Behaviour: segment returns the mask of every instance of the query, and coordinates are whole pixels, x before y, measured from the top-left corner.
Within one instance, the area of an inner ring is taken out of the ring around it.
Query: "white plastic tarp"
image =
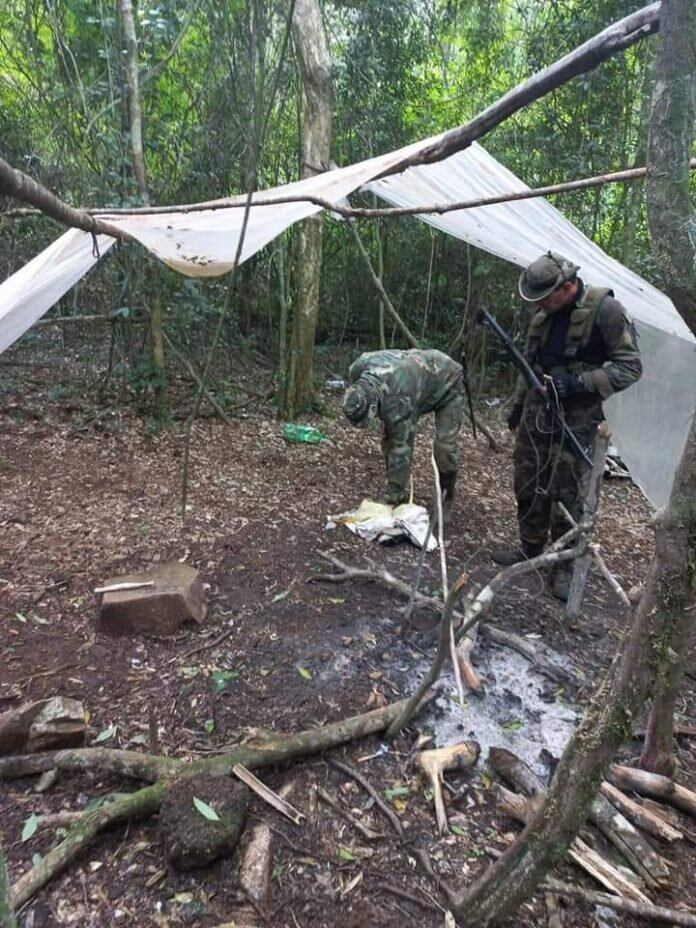
[[[578,263],[587,282],[610,286],[638,323],[643,340],[645,375],[640,383],[607,403],[616,442],[637,481],[655,506],[666,500],[694,406],[695,341],[667,297],[604,253],[545,200],[533,199],[420,218],[436,227],[521,266],[552,246]],[[477,144],[437,164],[411,168],[398,175],[369,184],[391,166],[435,141],[431,138],[397,151],[288,185],[254,194],[253,200],[310,195],[335,203],[365,184],[389,202],[401,205],[422,205],[459,201],[527,189],[525,185]],[[244,217],[239,205],[200,210],[136,215],[99,214],[137,240],[174,269],[190,276],[217,276],[232,268]],[[0,286],[0,352],[9,346],[96,263],[91,234],[71,229]],[[248,258],[295,222],[321,210],[318,205],[304,201],[251,207],[240,260]],[[113,244],[113,239],[100,235],[98,243],[101,255]],[[223,202],[244,203],[245,196],[239,196]],[[654,418],[646,422],[647,409]]]
[[[656,507],[666,503],[677,462],[685,444],[696,403],[696,341],[667,296],[608,255],[543,198],[536,198],[447,213],[425,215],[417,217],[438,229],[523,267],[552,247],[580,266],[580,276],[588,283],[612,288],[635,322],[639,333],[644,372],[640,382],[608,400],[604,405],[615,442],[632,475]],[[460,202],[530,189],[477,143],[469,148],[439,163],[420,167],[368,184],[369,189],[391,204],[410,207]]]
[[[245,212],[239,205],[188,212],[120,215],[103,212],[98,216],[132,236],[173,269],[192,277],[218,276],[229,271],[233,265]],[[27,330],[97,262],[91,234],[73,228],[0,285],[0,354]],[[337,202],[406,157],[436,140],[427,139],[388,154],[280,187],[257,192],[253,198],[267,200],[275,197],[312,196]],[[294,223],[321,210],[320,206],[305,201],[250,208],[240,261],[246,260]],[[104,254],[115,241],[111,237],[99,236],[99,253]],[[240,195],[221,202],[245,204],[247,197]]]
[[[0,353],[12,344],[23,334],[78,281],[91,269],[98,259],[91,235],[76,229],[70,229],[0,285]],[[97,236],[99,255],[105,254],[116,241],[108,236]]]

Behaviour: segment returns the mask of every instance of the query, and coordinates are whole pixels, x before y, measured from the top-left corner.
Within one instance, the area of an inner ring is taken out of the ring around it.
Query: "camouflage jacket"
[[[432,349],[413,349],[409,350],[386,350],[364,353],[350,367],[348,377],[349,384],[363,379],[377,388],[380,395],[380,407],[379,414],[388,432],[401,422],[408,420],[415,421],[422,415],[435,411],[448,399],[450,391],[461,381],[463,374],[462,366],[443,352]]]
[[[642,366],[635,328],[622,304],[614,298],[610,290],[585,286],[581,281],[581,291],[575,304],[569,308],[568,331],[565,344],[568,356],[551,368],[538,364],[551,333],[555,313],[550,315],[540,310],[533,317],[528,331],[525,354],[538,373],[556,373],[564,370],[578,373],[585,388],[585,393],[573,398],[573,403],[585,401],[599,402],[635,383],[642,376]],[[516,388],[515,402],[521,404],[529,389],[521,375]]]

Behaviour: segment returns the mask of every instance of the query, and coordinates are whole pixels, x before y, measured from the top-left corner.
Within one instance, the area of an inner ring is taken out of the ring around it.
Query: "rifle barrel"
[[[482,308],[479,317],[482,324],[490,328],[507,349],[515,366],[522,375],[530,388],[548,398],[548,392],[527,359],[514,342],[510,335],[488,311]],[[559,405],[555,411],[563,432],[575,450],[588,465],[592,466],[593,462],[567,423],[562,410]]]

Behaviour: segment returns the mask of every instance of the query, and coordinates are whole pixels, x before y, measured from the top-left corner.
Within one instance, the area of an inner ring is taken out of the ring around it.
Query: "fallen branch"
[[[498,593],[513,580],[530,572],[565,561],[574,559],[578,553],[578,548],[565,547],[592,529],[594,523],[587,523],[583,521],[573,527],[541,554],[536,557],[525,560],[504,568],[489,581],[466,607],[464,618],[457,631],[457,641],[490,610],[494,597]]]
[[[602,575],[610,587],[616,594],[623,604],[630,608],[632,604],[630,599],[617,579],[609,569],[600,552],[600,545],[596,542],[589,542],[588,548],[594,559],[596,565]],[[563,503],[559,501],[558,506],[564,517],[568,521],[571,526],[576,526],[576,522]]]
[[[562,666],[544,653],[546,649],[544,645],[511,632],[506,631],[491,623],[480,623],[478,627],[481,633],[490,640],[497,644],[511,648],[527,659],[535,670],[555,681],[575,687],[579,687],[583,681],[577,673]]]
[[[602,795],[607,799],[634,824],[655,837],[671,842],[684,838],[683,834],[660,817],[656,815],[648,809],[628,797],[622,792],[607,782],[603,782],[600,789]]]
[[[493,747],[489,750],[488,764],[493,771],[513,785],[528,798],[544,797],[546,793],[546,786],[528,765],[512,752],[505,748]]]
[[[589,815],[589,819],[617,849],[641,878],[650,886],[655,887],[669,885],[669,872],[666,864],[645,839],[621,813],[615,809],[604,796],[598,795],[593,802]],[[545,797],[547,792],[546,787],[527,764],[507,749],[494,747],[489,751],[489,764],[494,771],[507,780],[529,797],[536,799]]]
[[[631,898],[637,901],[649,903],[649,899],[628,879],[619,870],[606,860],[579,838],[575,838],[569,847],[567,853],[570,860],[605,887],[618,895]],[[530,822],[543,800],[542,796],[528,798],[498,785],[499,808],[511,817],[526,825]]]
[[[51,768],[74,770],[94,769],[137,776],[157,782],[88,813],[71,828],[66,838],[18,880],[12,888],[12,897],[15,908],[24,904],[40,888],[82,853],[96,835],[109,825],[154,814],[159,808],[169,788],[176,780],[184,777],[230,775],[235,765],[240,763],[247,767],[264,767],[302,755],[316,753],[381,731],[402,714],[407,701],[403,700],[379,709],[293,735],[274,736],[261,743],[247,743],[224,755],[192,762],[138,754],[134,752],[103,749],[80,749],[4,759],[0,762],[0,779],[38,773]]]
[[[177,655],[169,661],[170,664],[178,662],[193,655],[215,647],[229,637],[235,630],[234,625],[230,624],[224,631],[212,639],[196,646],[182,653]]]
[[[479,624],[480,632],[494,642],[515,649],[533,664],[538,671],[555,680],[578,686],[583,682],[579,676],[555,663],[536,645],[529,640],[510,632],[504,631],[490,624]],[[363,568],[346,564],[333,554],[326,552],[319,552],[319,556],[337,568],[337,573],[316,575],[310,578],[312,582],[343,582],[347,580],[365,579],[380,582],[404,596],[410,599],[414,592],[414,588],[369,558],[364,558],[368,566]],[[416,591],[413,599],[417,605],[431,609],[442,615],[444,611],[444,605],[442,601]],[[459,629],[455,638],[459,639],[467,632],[462,633],[461,629],[467,621],[468,607],[465,612],[453,610],[452,617]],[[572,557],[572,551],[564,552],[564,560]],[[481,612],[472,622],[479,621],[481,617]],[[497,585],[497,591],[501,590],[501,585]],[[490,584],[484,589],[489,591]],[[492,599],[488,603],[489,609]]]
[[[624,815],[613,806],[606,797],[600,794],[595,799],[592,804],[589,817],[592,822],[625,858],[637,874],[641,876],[648,886],[664,888],[670,884],[670,875],[666,863]]]
[[[696,818],[696,793],[676,783],[669,777],[619,765],[612,765],[609,772],[608,779],[612,785],[624,790],[628,789],[649,797],[663,800],[691,816]]]
[[[296,809],[291,804],[268,787],[241,764],[236,764],[231,771],[235,776],[264,801],[297,825],[301,824],[302,819],[307,817]]]
[[[440,627],[437,650],[432,663],[415,693],[407,702],[401,713],[392,723],[387,731],[387,739],[393,738],[401,728],[405,726],[416,711],[430,688],[436,681],[449,650],[452,616],[455,607],[468,580],[468,576],[465,572],[460,575],[451,588],[445,601]]]
[[[599,508],[602,480],[611,433],[606,422],[602,422],[597,429],[588,491],[584,499],[582,521],[587,524],[594,523]],[[578,553],[574,563],[565,611],[566,616],[570,619],[575,619],[579,616],[585,589],[591,554],[588,535],[583,535],[579,538],[577,547]]]
[[[604,578],[610,587],[624,605],[630,608],[632,604],[627,594],[615,576],[609,569],[600,552],[600,547],[598,543],[592,542],[589,547],[597,567]]]
[[[596,892],[549,878],[544,881],[543,887],[562,896],[583,900],[593,906],[606,906],[615,910],[660,923],[682,926],[686,928],[696,928],[696,913],[684,912],[655,905],[637,902],[607,894]]]
[[[449,631],[449,647],[456,687],[460,705],[464,704],[464,694],[462,678],[466,679],[467,685],[473,692],[479,693],[481,689],[481,683],[470,662],[469,658],[474,642],[470,638],[468,645],[464,645],[459,652],[456,646],[452,624],[450,622]],[[443,601],[446,601],[448,593],[448,582],[444,533],[444,523],[441,485],[438,467],[433,453],[431,453],[431,463],[434,473],[439,552],[440,559]]]
[[[444,912],[444,908],[429,901],[420,898],[398,887],[385,883],[380,883],[375,886],[376,890],[388,893],[397,896],[417,905],[430,910]]]
[[[420,582],[425,559],[436,516],[434,512],[429,521],[428,529],[420,552],[417,566],[409,596],[409,601],[403,612],[403,621],[399,633],[401,638],[405,637],[410,627],[413,609],[419,590]]]
[[[96,835],[110,825],[139,818],[147,818],[158,810],[167,791],[167,781],[163,779],[155,784],[85,814],[82,820],[74,824],[64,839],[12,885],[11,893],[12,903],[16,910],[26,903],[36,892],[82,853]]]
[[[373,841],[383,837],[383,835],[373,831],[352,816],[325,790],[319,786],[315,786],[316,794],[323,802],[335,811],[342,817],[357,831],[368,841]]]
[[[465,741],[454,745],[438,749],[423,751],[416,758],[418,764],[428,780],[432,788],[439,834],[444,835],[448,830],[448,824],[442,791],[443,773],[448,770],[465,768],[473,766],[478,759],[480,752],[480,745],[474,741]]]
[[[347,765],[333,759],[329,759],[328,764],[346,775],[351,777],[363,787],[374,800],[377,806],[389,820],[396,833],[402,841],[405,840],[405,834],[401,823],[397,815],[389,807],[376,790],[362,774]]]
[[[0,758],[0,781],[14,779],[37,774],[53,769],[69,772],[92,770],[112,773],[148,782],[153,782],[176,771],[182,762],[167,757],[144,754],[134,751],[100,748],[78,748],[11,756]]]

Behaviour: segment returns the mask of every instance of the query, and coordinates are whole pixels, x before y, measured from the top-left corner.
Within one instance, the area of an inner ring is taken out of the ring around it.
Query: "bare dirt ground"
[[[0,364],[0,526],[1,712],[26,700],[61,694],[81,699],[90,713],[88,742],[148,751],[152,717],[157,725],[159,750],[177,758],[212,755],[260,730],[293,732],[345,717],[410,691],[415,683],[410,668],[433,648],[434,618],[421,614],[407,643],[398,641],[401,599],[374,583],[331,585],[308,582],[326,568],[317,553],[329,548],[351,564],[368,554],[405,579],[413,576],[418,552],[407,544],[383,549],[359,540],[343,529],[325,533],[325,517],[382,492],[383,472],[377,435],[352,429],[338,416],[336,398],[327,397],[327,415],[310,420],[331,439],[319,445],[289,445],[270,409],[249,404],[231,428],[211,418],[195,426],[187,522],[182,528],[179,511],[183,441],[181,423],[156,432],[120,405],[94,407],[90,390],[63,371],[58,385],[55,365],[25,367]],[[258,801],[251,804],[251,820],[267,820],[277,832],[271,896],[254,923],[295,926],[443,925],[442,898],[363,790],[318,756],[262,774],[273,788],[296,780],[293,802],[309,816],[296,828]],[[166,869],[155,820],[104,833],[83,857],[25,907],[19,923],[30,928],[57,925],[216,925],[238,921],[243,906],[230,859],[185,875]],[[412,847],[427,847],[436,870],[461,887],[476,875],[518,827],[497,810],[484,760],[469,774],[453,774],[449,812],[455,833],[438,840],[429,797],[412,761],[416,728],[428,730],[427,715],[384,752],[377,737],[331,752],[366,776],[400,816]],[[166,640],[95,635],[93,588],[105,579],[173,559],[199,568],[210,599],[206,623]],[[629,615],[593,572],[582,619],[571,626],[539,576],[507,589],[492,613],[500,627],[541,638],[585,673],[587,684],[576,697],[580,710],[616,651]],[[461,438],[462,478],[447,550],[451,576],[466,568],[476,586],[493,576],[490,546],[515,539],[510,440],[494,455],[464,427]],[[0,809],[4,842],[14,878],[57,841],[53,829],[42,829],[23,843],[22,826],[30,814],[81,808],[107,792],[133,788],[123,780],[87,775],[61,777],[51,791],[38,795],[29,779],[0,784]],[[608,562],[626,588],[643,579],[651,553],[650,511],[638,490],[626,482],[607,482],[599,535]],[[674,889],[654,899],[662,905],[695,904],[693,845],[688,841],[662,852],[673,867]],[[313,785],[325,788],[345,810],[384,836],[370,843],[343,818],[314,798]],[[416,500],[427,504],[432,492],[427,440],[420,438],[414,469]],[[628,917],[595,922],[589,908],[573,903],[566,907],[567,926],[633,925]],[[521,926],[546,925],[546,910],[541,896],[520,910],[512,923]],[[696,743],[683,738],[678,746],[682,781],[695,783]],[[437,554],[428,557],[422,586],[433,592],[440,585]],[[680,710],[686,721],[693,721],[693,678],[688,678]],[[500,745],[510,744],[509,719],[500,719]],[[562,877],[584,883],[580,874],[564,866]],[[221,644],[188,653],[211,643],[226,629],[230,632]],[[392,893],[389,887],[412,893],[417,902]],[[640,750],[636,741],[623,753],[628,760]],[[462,737],[468,737],[466,706],[462,710]]]

